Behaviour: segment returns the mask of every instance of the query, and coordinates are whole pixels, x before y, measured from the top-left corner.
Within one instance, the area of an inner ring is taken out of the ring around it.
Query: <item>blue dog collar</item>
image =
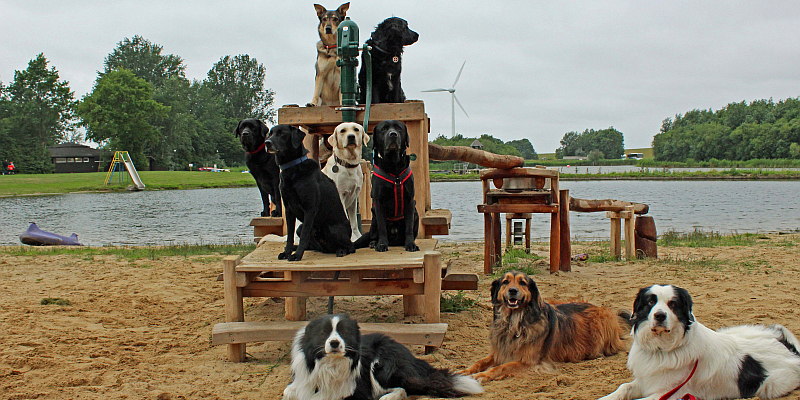
[[[282,171],[295,166],[307,160],[308,159],[306,155],[303,155],[303,156],[299,158],[286,163],[282,164],[279,165],[280,170]]]

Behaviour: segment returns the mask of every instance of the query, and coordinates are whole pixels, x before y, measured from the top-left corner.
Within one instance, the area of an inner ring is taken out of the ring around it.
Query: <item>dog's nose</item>
[[[665,312],[661,311],[659,311],[654,314],[654,318],[657,322],[662,323],[665,321],[667,316]]]
[[[394,130],[392,130],[388,132],[388,136],[391,137],[396,137],[398,136],[398,132]]]
[[[329,343],[331,347],[335,349],[339,347],[340,343],[338,340],[331,340]]]
[[[332,27],[330,26],[326,26],[325,30],[327,35],[332,33]]]
[[[516,296],[518,293],[518,289],[514,288],[510,288],[508,291],[511,296]]]

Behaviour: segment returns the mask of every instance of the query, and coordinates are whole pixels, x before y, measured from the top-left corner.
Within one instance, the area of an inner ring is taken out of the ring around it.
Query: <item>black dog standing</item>
[[[281,197],[279,192],[280,174],[279,168],[274,155],[267,152],[265,148],[265,140],[269,130],[263,122],[257,119],[246,119],[239,122],[234,135],[239,138],[246,153],[245,163],[256,182],[261,195],[263,206],[262,217],[280,217],[282,214]],[[275,209],[269,213],[270,197]]]
[[[404,246],[406,251],[419,251],[415,239],[418,233],[419,217],[416,207],[413,175],[410,166],[410,158],[405,151],[409,144],[409,138],[405,124],[395,120],[387,120],[379,123],[374,129],[373,139],[374,157],[374,168],[371,180],[371,196],[373,200],[372,212],[373,216],[369,231],[355,242],[355,248],[372,247],[377,251],[387,251],[389,246]]]
[[[285,218],[288,232],[286,246],[284,252],[278,255],[278,259],[286,259],[290,261],[301,261],[305,250],[310,249],[342,256],[355,252],[351,238],[351,227],[334,182],[322,172],[317,161],[307,158],[308,151],[302,144],[305,133],[296,127],[288,125],[277,125],[271,129],[265,143],[268,152],[274,153],[280,168],[280,191],[286,211]],[[302,222],[298,230],[299,243],[294,254],[294,235],[296,219]]]
[[[372,103],[403,103],[406,99],[402,89],[400,77],[402,68],[402,60],[403,46],[410,45],[418,41],[419,35],[408,28],[408,23],[403,18],[391,17],[379,24],[366,42],[372,48],[371,54],[372,76]],[[360,98],[360,104],[366,104],[366,92],[367,86],[365,62],[362,54],[361,67],[359,74]]]

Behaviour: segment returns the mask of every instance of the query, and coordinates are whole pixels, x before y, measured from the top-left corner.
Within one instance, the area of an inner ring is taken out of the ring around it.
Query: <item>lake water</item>
[[[64,235],[77,233],[82,243],[95,246],[112,245],[143,245],[251,242],[253,233],[248,221],[259,214],[261,205],[259,193],[255,187],[243,188],[72,194],[51,196],[0,198],[0,245],[18,245],[18,235],[26,230],[29,222],[36,222],[41,229]],[[570,190],[570,196],[588,199],[617,199],[648,204],[659,233],[669,230],[690,231],[696,229],[726,233],[791,231],[800,229],[800,181],[563,181],[560,188]],[[477,212],[476,205],[481,202],[481,182],[436,182],[431,184],[433,208],[447,208],[453,213],[450,235],[437,238],[449,241],[477,241],[483,239],[483,216]],[[570,212],[571,236],[583,239],[608,238],[610,225],[604,213],[586,213]],[[544,239],[549,238],[549,216],[534,214],[532,221],[532,237]]]

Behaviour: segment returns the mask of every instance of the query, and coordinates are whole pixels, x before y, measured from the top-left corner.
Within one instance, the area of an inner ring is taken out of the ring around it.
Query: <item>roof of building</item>
[[[108,151],[99,149],[94,149],[88,146],[76,143],[68,142],[47,148],[51,157],[97,157],[108,153]]]
[[[475,148],[482,148],[483,146],[481,142],[477,139],[475,139],[470,146],[470,147]]]

